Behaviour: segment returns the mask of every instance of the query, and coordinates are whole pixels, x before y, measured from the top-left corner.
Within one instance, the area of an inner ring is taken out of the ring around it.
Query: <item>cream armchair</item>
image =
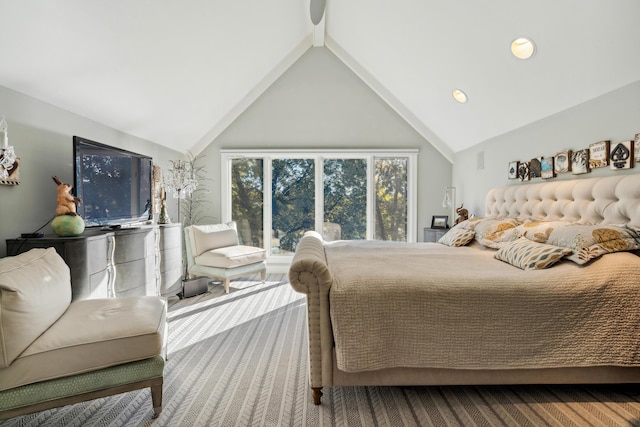
[[[69,268],[53,248],[44,249],[36,248],[16,256],[0,258],[0,420],[139,389],[150,388],[155,417],[161,412],[164,362],[162,351],[166,336],[166,305],[162,299],[154,296],[139,296],[71,301],[71,278]]]
[[[261,248],[239,244],[238,234],[235,222],[211,225],[195,225],[184,227],[187,262],[187,273],[190,278],[205,276],[222,280],[224,287],[225,293],[229,293],[229,283],[231,279],[250,273],[260,272],[262,283],[266,278],[266,251]]]

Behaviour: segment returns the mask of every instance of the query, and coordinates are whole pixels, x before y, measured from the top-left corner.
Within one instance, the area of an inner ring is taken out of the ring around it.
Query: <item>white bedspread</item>
[[[473,247],[452,248],[434,243],[411,244],[369,241],[341,241],[326,244],[325,251],[328,265],[334,280],[330,293],[331,318],[339,370],[350,372],[396,367],[434,367],[439,368],[494,369],[587,366],[640,366],[640,258],[630,253],[608,254],[583,268],[565,260],[547,270],[524,271],[492,258],[495,251]]]

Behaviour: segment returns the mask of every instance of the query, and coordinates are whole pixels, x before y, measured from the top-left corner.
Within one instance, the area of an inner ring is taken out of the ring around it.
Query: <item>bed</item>
[[[439,243],[403,243],[372,241],[346,241],[324,242],[320,234],[308,231],[298,245],[289,272],[291,287],[307,296],[310,382],[314,404],[321,404],[322,387],[384,385],[430,385],[640,383],[640,282],[640,175],[621,175],[612,177],[543,182],[494,188],[486,196],[486,215],[457,224]]]

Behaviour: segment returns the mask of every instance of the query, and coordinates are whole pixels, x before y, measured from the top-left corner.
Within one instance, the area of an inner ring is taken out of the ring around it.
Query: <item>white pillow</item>
[[[235,223],[231,222],[232,223],[200,226],[192,226],[193,236],[193,242],[194,256],[198,256],[207,251],[218,248],[238,245],[239,243],[237,232],[235,227]]]
[[[0,368],[7,367],[66,311],[71,301],[71,285],[69,268],[53,248],[33,249],[20,255],[0,259]]]

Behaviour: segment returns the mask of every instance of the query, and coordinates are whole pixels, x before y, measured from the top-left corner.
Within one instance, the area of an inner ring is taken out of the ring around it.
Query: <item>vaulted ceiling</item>
[[[640,0],[542,0],[535,2],[516,0],[394,0],[327,0],[324,20],[315,28],[310,17],[310,0],[22,0],[0,0],[0,85],[44,101],[119,130],[184,152],[212,141],[240,112],[312,45],[315,36],[378,93],[431,143],[448,155],[640,80]],[[517,60],[510,52],[511,41],[522,34],[535,40],[537,51],[530,60]],[[469,95],[467,104],[456,103],[450,93],[457,88]]]

